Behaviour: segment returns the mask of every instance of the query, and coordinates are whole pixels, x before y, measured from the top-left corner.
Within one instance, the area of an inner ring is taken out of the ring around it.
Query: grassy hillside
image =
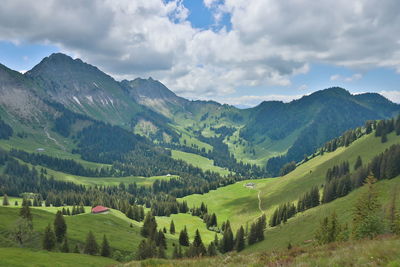
[[[97,256],[92,256],[80,254],[68,253],[60,253],[44,251],[33,251],[28,249],[18,248],[0,248],[0,266],[16,267],[23,266],[36,266],[51,267],[56,265],[62,267],[81,267],[91,266],[95,267],[106,266],[111,266],[116,264],[117,262],[111,259]]]
[[[355,242],[348,242],[341,244],[332,244],[320,247],[298,248],[276,252],[260,252],[249,254],[243,254],[231,253],[210,258],[210,257],[192,259],[170,260],[166,260],[154,259],[143,262],[133,262],[123,265],[127,267],[148,266],[154,266],[163,267],[172,266],[181,267],[226,266],[279,266],[283,267],[290,266],[305,266],[309,267],[332,266],[338,267],[351,266],[386,266],[391,267],[400,266],[400,255],[398,252],[400,249],[400,240],[392,237],[373,240],[367,240]]]
[[[187,201],[189,206],[198,205],[203,201],[208,207],[209,211],[216,212],[219,222],[229,219],[234,229],[240,226],[251,222],[256,218],[261,215],[260,206],[263,212],[269,217],[276,207],[285,202],[295,202],[301,195],[310,190],[312,186],[319,186],[323,184],[325,179],[326,170],[334,165],[346,160],[350,161],[351,170],[358,155],[362,157],[364,164],[368,163],[374,155],[382,152],[393,144],[400,143],[400,136],[396,136],[392,134],[388,136],[388,142],[383,144],[372,134],[361,138],[348,147],[342,147],[333,152],[318,156],[301,165],[294,171],[283,177],[244,181],[215,190],[203,195],[193,195],[182,198]],[[256,187],[252,188],[244,187],[247,182],[254,182]]]
[[[230,173],[229,170],[214,165],[214,161],[196,154],[184,152],[176,150],[172,150],[172,158],[182,160],[186,162],[202,169],[211,171],[216,172],[222,175],[227,175]]]

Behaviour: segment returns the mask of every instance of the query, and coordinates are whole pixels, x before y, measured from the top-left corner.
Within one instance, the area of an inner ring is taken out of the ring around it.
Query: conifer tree
[[[98,245],[96,241],[95,237],[92,232],[93,231],[89,231],[89,232],[87,236],[85,245],[84,249],[84,253],[87,254],[92,255],[96,255],[98,252]]]
[[[110,257],[111,255],[111,249],[105,234],[103,235],[103,239],[101,247],[101,251],[100,255],[104,257]]]
[[[216,246],[214,243],[215,242],[211,242],[208,247],[207,250],[207,255],[213,257],[211,256],[215,256],[217,255],[217,251]]]
[[[171,234],[175,234],[175,227],[174,222],[172,219],[171,221],[169,230]]]
[[[66,234],[67,230],[67,226],[63,216],[61,212],[59,211],[57,211],[54,222],[54,230],[56,237],[56,241],[60,244],[63,240]]]
[[[165,248],[167,247],[166,240],[165,236],[162,230],[160,229],[156,237],[156,245],[159,246],[163,246]]]
[[[144,220],[143,225],[141,229],[141,232],[142,236],[147,237],[149,237],[154,240],[156,237],[157,229],[157,225],[155,217],[152,215],[150,211],[146,214],[146,216]]]
[[[235,250],[239,252],[243,250],[245,246],[244,231],[243,226],[241,226],[238,230],[236,234],[235,246]]]
[[[10,205],[7,194],[4,194],[3,199],[2,205],[5,206],[9,206]]]
[[[199,232],[197,228],[196,230],[195,235],[192,245],[193,247],[193,252],[195,256],[201,256],[206,255],[206,249],[203,243]]]
[[[179,237],[179,244],[183,246],[189,246],[189,239],[186,226],[185,226],[183,230],[181,230]]]
[[[143,260],[145,259],[154,257],[157,252],[157,248],[155,243],[152,239],[148,238],[141,241],[138,247],[136,258],[139,260]]]
[[[67,253],[71,252],[70,251],[68,243],[68,240],[66,236],[65,235],[63,243],[61,247],[61,252]]]
[[[45,228],[43,240],[42,246],[43,244],[43,249],[51,251],[55,246],[56,240],[55,235],[49,223],[48,226]]]
[[[220,242],[220,251],[223,253],[225,253],[233,250],[234,246],[234,239],[232,231],[229,220],[225,223],[225,229],[223,235],[223,237]]]
[[[80,251],[78,244],[76,244],[74,248],[73,253],[78,253],[79,255]]]
[[[256,223],[252,223],[250,227],[250,229],[248,237],[248,244],[251,245],[257,242],[257,225]]]
[[[367,191],[360,196],[355,205],[355,208],[353,214],[353,236],[357,239],[361,239],[367,237],[372,238],[379,234],[383,232],[383,223],[381,217],[379,216],[380,206],[378,199],[378,194],[375,187],[376,178],[371,173],[366,179],[366,183]]]
[[[358,156],[354,166],[354,170],[356,170],[362,166],[362,160],[360,156]]]
[[[20,217],[21,217],[26,220],[32,222],[32,215],[30,210],[29,203],[26,199],[23,199],[22,204],[20,211]]]

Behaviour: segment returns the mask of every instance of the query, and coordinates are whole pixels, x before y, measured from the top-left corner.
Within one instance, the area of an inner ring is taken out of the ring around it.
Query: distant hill
[[[288,103],[276,101],[266,101],[253,108],[241,109],[228,105],[222,105],[214,101],[194,101],[178,96],[159,81],[150,78],[146,79],[138,78],[131,81],[117,81],[94,66],[60,53],[56,53],[45,58],[31,70],[23,75],[0,65],[0,110],[7,121],[18,121],[25,120],[38,123],[43,127],[47,124],[51,129],[54,122],[61,114],[50,103],[57,103],[71,111],[99,121],[122,127],[127,130],[139,134],[160,145],[208,157],[223,167],[229,167],[229,157],[234,156],[236,160],[268,168],[270,175],[276,175],[283,164],[290,161],[299,161],[327,141],[343,133],[347,129],[362,125],[365,121],[392,117],[400,111],[400,106],[375,93],[353,95],[341,88],[331,88],[319,91]],[[209,154],[213,149],[220,153]],[[67,123],[67,119],[57,123]],[[219,161],[222,156],[226,157]]]

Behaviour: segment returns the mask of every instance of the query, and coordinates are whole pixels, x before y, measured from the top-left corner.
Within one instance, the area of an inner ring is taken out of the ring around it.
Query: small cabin
[[[37,147],[36,152],[43,152],[46,150],[43,148],[38,148]]]
[[[109,212],[109,208],[102,206],[95,206],[97,207],[93,207],[91,211],[94,214],[104,213],[108,213]]]
[[[245,187],[250,188],[254,188],[255,184],[256,183],[253,183],[249,182],[251,183],[247,183],[246,182]]]

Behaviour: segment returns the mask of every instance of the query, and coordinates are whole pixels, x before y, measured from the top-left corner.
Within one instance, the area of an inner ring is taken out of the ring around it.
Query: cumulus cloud
[[[400,103],[400,91],[387,91],[383,90],[385,91],[380,91],[379,93],[387,98],[393,102],[398,103]]]
[[[300,73],[308,72],[310,63],[324,63],[363,69],[374,67],[390,67],[400,72],[400,46],[398,34],[400,30],[400,2],[396,0],[360,0],[350,2],[346,0],[294,1],[253,0],[250,5],[247,0],[203,0],[205,5],[213,12],[216,23],[223,14],[229,14],[231,28],[195,29],[188,20],[189,12],[180,0],[122,0],[118,1],[106,0],[91,1],[87,0],[58,1],[54,0],[3,0],[0,9],[0,40],[10,40],[17,42],[45,43],[56,45],[64,52],[77,56],[116,77],[132,79],[138,76],[151,76],[163,82],[177,93],[193,98],[212,96],[224,96],[243,86],[261,86],[272,85],[284,87],[291,85],[291,78]],[[353,81],[362,77],[354,75],[350,77],[339,77],[345,81]]]
[[[231,97],[225,98],[222,102],[227,104],[244,107],[252,107],[257,105],[264,101],[276,101],[289,102],[293,100],[301,98],[305,94],[291,95],[275,94],[272,94],[268,95],[247,95],[236,97]]]
[[[362,74],[358,73],[357,73],[347,77],[345,77],[341,75],[337,74],[331,76],[330,79],[332,81],[339,81],[350,82],[360,80],[362,78]]]

